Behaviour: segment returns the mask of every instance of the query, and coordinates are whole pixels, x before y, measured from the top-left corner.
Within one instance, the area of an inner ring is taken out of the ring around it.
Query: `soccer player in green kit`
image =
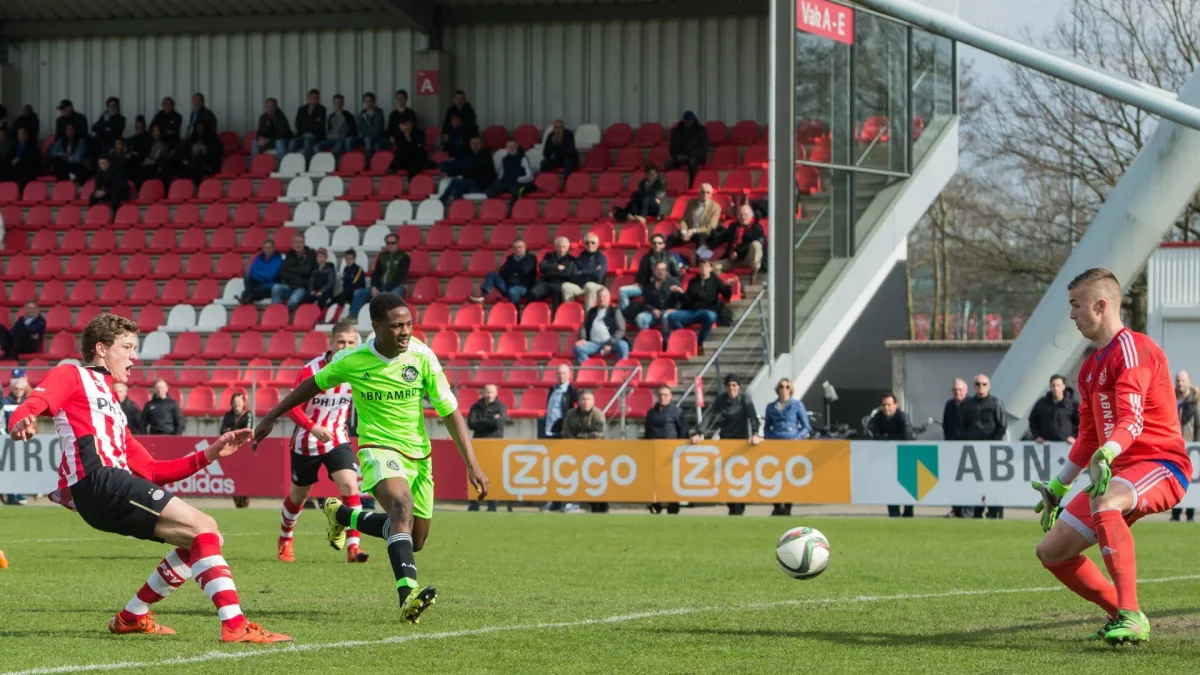
[[[412,338],[413,317],[399,294],[383,293],[370,300],[370,316],[376,337],[357,348],[341,350],[333,360],[312,377],[303,381],[262,419],[255,430],[256,443],[268,436],[278,418],[327,389],[348,382],[358,417],[359,448],[358,456],[363,478],[362,491],[372,493],[386,513],[368,513],[346,506],[336,498],[326,500],[323,511],[329,520],[329,542],[338,551],[344,546],[346,527],[385,539],[398,590],[403,620],[415,623],[436,598],[436,587],[418,587],[414,551],[420,551],[429,533],[433,507],[433,484],[430,443],[423,418],[422,401],[427,396],[440,417],[447,420],[447,429],[468,467],[468,479],[482,500],[488,493],[488,480],[477,463],[464,419],[437,357],[427,345]]]

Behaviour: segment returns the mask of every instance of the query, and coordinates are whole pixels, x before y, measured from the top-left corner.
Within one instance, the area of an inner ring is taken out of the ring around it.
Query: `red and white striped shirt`
[[[298,425],[293,438],[292,452],[305,455],[321,455],[331,451],[340,445],[349,443],[349,439],[347,427],[352,400],[350,384],[342,384],[327,390],[323,391],[307,403],[302,411],[300,406],[288,412],[288,416]],[[329,352],[310,361],[300,370],[294,386],[313,376],[327,364],[332,355]],[[328,430],[332,436],[332,441],[322,442],[310,433],[311,428],[318,425]]]

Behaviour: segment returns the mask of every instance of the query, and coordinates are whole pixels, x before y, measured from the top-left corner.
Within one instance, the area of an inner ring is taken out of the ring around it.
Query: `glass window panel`
[[[908,96],[907,69],[908,49],[906,28],[898,23],[869,13],[860,13],[856,15],[853,78],[854,121],[857,145],[855,165],[895,171],[907,171],[907,137],[911,123],[906,120]]]

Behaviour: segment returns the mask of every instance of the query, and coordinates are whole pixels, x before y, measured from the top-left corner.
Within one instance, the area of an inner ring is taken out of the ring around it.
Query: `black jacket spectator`
[[[671,131],[669,143],[669,153],[672,158],[688,155],[702,159],[707,155],[709,141],[706,127],[697,120],[690,125],[680,123]]]
[[[570,281],[575,274],[575,258],[569,254],[559,256],[558,252],[550,252],[544,256],[539,266],[538,273],[541,282],[559,284]]]
[[[293,135],[288,120],[282,111],[277,110],[273,118],[269,117],[266,113],[261,114],[259,118],[256,134],[259,139],[268,139],[272,141],[292,139]]]
[[[995,396],[989,395],[985,397],[974,396],[967,399],[963,406],[963,415],[964,435],[961,440],[1001,440],[1005,437],[1007,422],[1006,415],[1002,402]]]
[[[680,309],[683,301],[683,295],[676,291],[671,290],[671,286],[678,285],[678,280],[668,277],[659,287],[653,279],[643,289],[641,300],[644,309],[656,309],[664,312],[671,309]]]
[[[558,167],[570,162],[574,164],[578,164],[578,152],[576,148],[574,132],[564,127],[561,142],[556,142],[554,133],[548,134],[543,145],[543,158],[551,166]]]
[[[576,407],[578,403],[579,391],[573,384],[568,384],[566,390],[561,399],[561,414],[552,426],[549,431],[556,436],[562,435],[563,424],[567,412]],[[553,395],[554,387],[547,391],[547,404]],[[540,423],[544,422],[544,418],[538,422]]]
[[[333,301],[333,293],[337,276],[336,266],[331,262],[327,262],[322,266],[315,266],[308,283],[308,291],[311,299],[323,307],[327,307]]]
[[[190,137],[194,134],[197,125],[202,125],[206,135],[215,140],[219,138],[217,119],[212,110],[206,107],[202,107],[191,111],[185,133]]]
[[[665,408],[657,403],[645,413],[644,438],[648,440],[661,439],[684,439],[689,437],[687,426],[683,418],[683,413],[675,403],[668,404]]]
[[[229,431],[252,428],[253,426],[253,419],[250,410],[244,410],[240,416],[235,414],[233,410],[229,410],[224,415],[220,424],[219,433],[223,434]]]
[[[151,120],[151,127],[158,125],[160,129],[162,140],[169,144],[173,148],[182,140],[182,125],[183,123],[181,114],[175,110],[168,112],[161,110]]]
[[[410,121],[413,123],[414,133],[418,133],[417,118],[415,111],[411,108],[405,108],[403,111],[395,109],[390,112],[387,119],[386,129],[386,133],[389,138],[394,139],[398,138],[401,134],[401,125],[406,121]],[[422,133],[422,146],[424,145]],[[448,123],[445,128],[448,128]]]
[[[705,421],[703,434],[710,433],[714,427],[719,431],[721,439],[747,439],[759,433],[761,425],[751,397],[745,391],[733,399],[724,390],[716,398]]]
[[[515,285],[530,289],[535,284],[537,275],[537,262],[534,255],[527,253],[518,261],[512,254],[507,256],[498,271],[499,276],[509,286]]]
[[[144,433],[144,429],[141,423],[141,413],[135,402],[131,399],[127,397],[119,404],[126,417],[127,421],[127,426],[131,433],[135,434],[140,434]]]
[[[596,320],[597,314],[602,308],[607,310],[603,320],[611,338],[604,344],[610,346],[625,338],[626,330],[626,324],[624,316],[614,307],[603,307],[597,306],[588,310],[579,330],[578,339],[585,340],[591,342],[591,325]]]
[[[1073,438],[1077,436],[1079,421],[1079,403],[1072,388],[1067,387],[1062,401],[1055,401],[1052,393],[1048,393],[1035,403],[1029,417],[1029,432],[1035,437],[1050,442],[1065,442],[1068,437]]]
[[[146,434],[155,435],[183,435],[185,423],[183,414],[177,401],[169,396],[162,398],[152,395],[141,412],[141,422]]]
[[[471,104],[467,101],[461,109],[454,105],[450,106],[445,113],[442,124],[443,132],[451,127],[450,118],[456,114],[460,116],[462,124],[468,137],[478,132],[478,126],[476,114]]]
[[[299,108],[294,119],[295,132],[296,136],[302,136],[309,133],[318,140],[323,140],[326,135],[326,127],[327,111],[323,105],[318,104],[310,109],[309,105],[304,105]]]
[[[640,261],[635,278],[636,283],[644,288],[652,282],[654,269],[659,262],[666,262],[668,267],[668,278],[681,279],[682,275],[682,269],[677,259],[665,249],[660,252],[652,250],[645,254]]]
[[[424,146],[425,141],[424,134],[413,128],[407,136],[400,129],[394,137],[395,141],[393,159],[388,168],[388,172],[397,173],[405,172],[410,180],[430,165],[429,156]]]
[[[701,309],[708,309],[720,313],[722,306],[721,301],[728,302],[732,295],[732,287],[723,281],[714,273],[706,280],[697,275],[688,284],[684,301],[686,308],[694,310]]]
[[[371,274],[371,286],[382,292],[390,291],[404,283],[407,279],[411,262],[411,258],[405,252],[399,251],[389,255],[386,251],[379,254],[376,258],[374,267]]]
[[[10,129],[12,137],[16,139],[18,130],[24,128],[29,134],[29,138],[33,140],[36,145],[40,136],[40,120],[37,114],[33,111],[32,107],[28,105],[24,107],[22,114],[12,121]]]
[[[474,438],[478,439],[485,438],[503,438],[505,426],[507,419],[507,411],[504,405],[498,398],[489,404],[485,399],[481,398],[473,404],[469,411],[467,421],[468,428],[474,432]]]
[[[868,429],[873,439],[890,440],[913,440],[915,436],[908,415],[904,411],[898,410],[890,417],[885,416],[882,411],[877,412],[868,422]]]
[[[41,314],[31,319],[27,319],[22,315],[15,320],[9,332],[11,339],[11,352],[15,355],[36,354],[43,350],[46,327],[45,319]]]
[[[25,184],[37,180],[42,168],[42,152],[35,137],[29,136],[27,140],[21,141],[18,136],[13,150],[14,156],[12,167],[12,177],[23,190]]]
[[[114,213],[119,205],[128,199],[128,181],[122,170],[110,161],[108,168],[97,172],[95,176],[94,191],[90,200],[90,204],[104,203],[110,205]]]
[[[315,251],[306,245],[303,253],[298,255],[292,250],[287,251],[280,267],[280,283],[294,289],[299,288],[308,288],[311,279],[317,267]]]
[[[366,287],[366,277],[362,267],[356,264],[346,264],[342,271],[342,294],[339,298],[339,302],[344,303],[351,302],[354,291],[361,289]]]
[[[76,127],[76,138],[83,139],[88,137],[88,124],[85,116],[77,111],[72,111],[69,115],[56,117],[55,126],[55,140],[62,140],[66,138],[66,127],[69,125]]]
[[[486,191],[496,182],[497,176],[491,153],[484,148],[472,155],[462,177],[472,180],[482,189]]]
[[[608,258],[598,250],[593,252],[582,252],[575,260],[575,269],[570,281],[582,288],[588,282],[604,285],[607,272]]]
[[[110,115],[106,113],[99,117],[92,127],[92,133],[100,151],[104,151],[111,147],[116,139],[123,138],[126,125],[126,119],[121,113]]]
[[[960,402],[951,397],[945,404],[942,421],[943,432],[945,440],[964,440],[966,431],[963,421],[963,408],[966,404],[966,400]]]

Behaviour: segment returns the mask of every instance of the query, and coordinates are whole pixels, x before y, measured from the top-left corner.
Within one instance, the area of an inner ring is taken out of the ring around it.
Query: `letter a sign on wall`
[[[440,72],[437,70],[417,70],[415,79],[416,87],[415,95],[420,96],[436,96],[439,92],[439,86]]]
[[[796,0],[796,15],[797,29],[808,32],[847,44],[854,44],[854,14],[852,8],[824,0]]]

